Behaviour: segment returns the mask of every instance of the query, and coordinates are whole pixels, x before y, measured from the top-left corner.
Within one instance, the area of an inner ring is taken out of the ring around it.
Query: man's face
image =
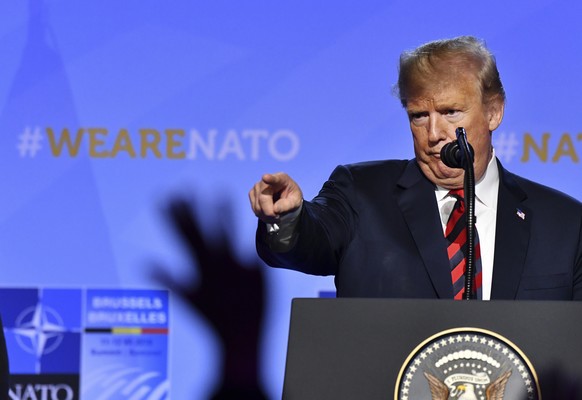
[[[427,178],[435,184],[448,189],[463,188],[464,169],[453,169],[444,165],[440,158],[440,151],[444,145],[456,139],[456,128],[465,127],[468,140],[475,152],[474,169],[477,182],[483,175],[492,156],[491,132],[500,125],[503,114],[503,100],[491,100],[488,105],[483,103],[478,81],[472,72],[445,74],[449,76],[436,76],[426,80],[422,87],[413,91],[407,101],[406,108],[413,136],[415,154],[421,169]]]

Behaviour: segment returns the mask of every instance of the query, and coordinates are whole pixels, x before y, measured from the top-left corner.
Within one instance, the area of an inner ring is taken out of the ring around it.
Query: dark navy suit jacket
[[[264,224],[260,222],[257,232],[257,251],[270,266],[288,268],[316,275],[334,275],[338,297],[439,298],[453,298],[448,256],[433,185],[422,173],[415,160],[390,160],[355,164],[337,167],[318,195],[310,202],[304,202],[292,249],[285,252],[274,252]],[[582,300],[582,203],[564,194],[510,173],[498,163],[500,176],[492,288],[491,299]]]

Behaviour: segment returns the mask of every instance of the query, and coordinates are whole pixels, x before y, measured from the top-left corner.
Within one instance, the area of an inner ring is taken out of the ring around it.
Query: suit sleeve
[[[303,206],[296,229],[291,240],[292,246],[288,251],[278,252],[272,236],[267,232],[265,224],[259,221],[256,236],[257,252],[264,261],[271,266],[291,269],[315,275],[335,275],[344,250],[351,240],[357,221],[357,215],[354,205],[356,201],[352,176],[348,168],[344,166],[339,166],[333,172],[316,197],[311,201],[304,201]]]

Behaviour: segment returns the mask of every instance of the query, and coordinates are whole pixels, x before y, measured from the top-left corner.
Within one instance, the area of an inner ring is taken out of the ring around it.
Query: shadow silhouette
[[[222,223],[217,223],[217,235],[205,235],[191,205],[183,199],[173,199],[167,209],[167,213],[173,227],[187,248],[193,266],[198,265],[198,282],[185,282],[174,278],[161,268],[156,269],[154,278],[175,293],[193,309],[202,314],[214,330],[223,348],[223,360],[221,374],[221,383],[212,396],[213,400],[247,399],[252,400],[267,399],[259,383],[259,340],[263,322],[265,297],[264,272],[261,264],[257,262],[247,266],[237,258],[228,235],[228,228]],[[227,217],[222,220],[232,222],[230,206],[222,205],[220,211]]]
[[[562,368],[555,366],[542,370],[539,375],[539,379],[542,393],[542,398],[545,400],[578,400],[582,399],[582,382],[581,382]]]
[[[0,321],[0,399],[8,399],[9,393],[9,375],[8,358],[7,354],[3,328],[1,318]]]

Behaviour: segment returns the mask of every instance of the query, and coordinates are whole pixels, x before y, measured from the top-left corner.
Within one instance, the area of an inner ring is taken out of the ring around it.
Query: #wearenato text
[[[245,129],[240,131],[232,129],[222,133],[215,129],[210,129],[204,135],[192,128],[188,133],[183,129],[138,129],[132,136],[127,128],[113,131],[103,128],[78,128],[75,133],[67,128],[58,131],[48,126],[46,131],[53,156],[58,157],[66,156],[77,157],[82,147],[87,149],[90,158],[112,158],[123,156],[133,158],[199,159],[216,160],[220,161],[229,158],[241,160],[257,160],[267,157],[280,161],[288,161],[296,157],[300,148],[299,136],[292,130],[282,129],[271,131],[264,129]],[[89,147],[84,147],[85,142]]]

